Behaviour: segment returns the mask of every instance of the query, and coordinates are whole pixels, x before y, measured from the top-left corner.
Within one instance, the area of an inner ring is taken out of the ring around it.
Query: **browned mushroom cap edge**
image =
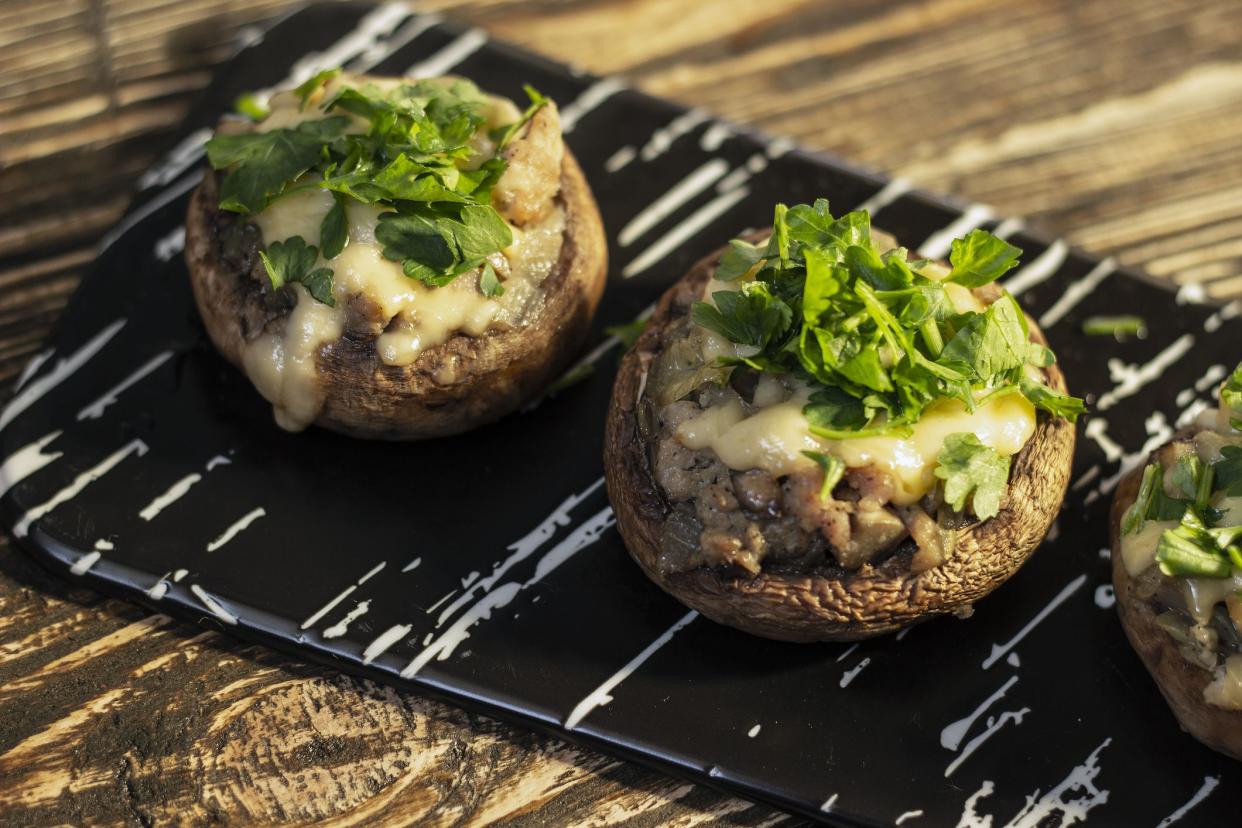
[[[856,640],[883,634],[936,615],[963,610],[1010,578],[1040,544],[1058,513],[1069,479],[1075,436],[1074,424],[1039,413],[1034,436],[1013,460],[1009,490],[999,514],[989,520],[958,531],[955,550],[939,567],[920,573],[887,571],[892,567],[865,568],[852,573],[838,570],[795,575],[764,571],[752,576],[724,569],[704,567],[668,576],[658,568],[660,528],[670,509],[659,495],[637,427],[636,404],[647,367],[661,350],[664,330],[686,314],[701,295],[722,251],[718,250],[701,260],[663,295],[644,334],[622,360],[614,388],[606,429],[604,458],[607,484],[621,534],[632,557],[653,581],[686,605],[719,622],[760,636],[789,641]],[[1046,371],[1049,387],[1065,392],[1064,376],[1055,365]],[[1041,330],[1028,318],[1032,340],[1047,345]],[[1000,289],[990,285],[979,293],[986,302],[998,296]]]
[[[1174,640],[1156,623],[1157,613],[1151,602],[1136,594],[1135,584],[1125,568],[1121,554],[1121,521],[1126,509],[1134,502],[1141,484],[1142,470],[1141,466],[1122,479],[1114,496],[1110,514],[1110,531],[1112,574],[1118,614],[1125,634],[1164,697],[1181,727],[1198,741],[1234,759],[1242,759],[1242,711],[1229,710],[1206,704],[1202,692],[1213,679],[1213,673],[1192,664],[1182,657]]]
[[[426,351],[410,366],[391,366],[380,361],[373,337],[357,338],[348,335],[320,349],[319,366],[325,397],[316,425],[353,436],[386,439],[424,439],[463,432],[508,414],[545,388],[566,367],[585,337],[604,288],[607,271],[607,245],[598,209],[578,162],[566,148],[562,168],[560,199],[567,219],[560,257],[542,284],[545,305],[530,323],[512,330],[472,337],[460,334]],[[228,269],[221,259],[216,233],[216,174],[209,171],[192,196],[186,220],[186,258],[196,302],[207,331],[218,352],[240,369],[244,339],[241,326],[246,304],[259,301],[259,294],[246,284],[249,277]],[[456,380],[441,382],[447,374]]]

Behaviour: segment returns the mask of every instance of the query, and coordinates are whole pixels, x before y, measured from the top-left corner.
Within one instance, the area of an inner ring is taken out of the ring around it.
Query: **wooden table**
[[[1242,2],[1190,0],[836,0],[718,0],[680,3],[667,0],[475,0],[421,3],[597,73],[623,73],[634,85],[962,197],[985,202],[1092,251],[1179,282],[1199,282],[1218,296],[1242,295]],[[524,824],[794,824],[787,815],[406,693],[324,671],[87,591],[44,573],[5,543],[0,554],[0,821],[6,824],[325,821],[334,824],[505,821]],[[130,181],[153,160],[240,30],[280,12],[285,0],[0,0],[0,376],[6,398],[16,373],[41,342],[93,256],[93,244],[125,208]]]

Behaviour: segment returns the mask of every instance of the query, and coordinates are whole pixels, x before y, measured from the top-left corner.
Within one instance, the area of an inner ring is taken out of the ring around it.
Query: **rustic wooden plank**
[[[1088,4],[1067,0],[844,0],[840,2],[719,0],[692,4],[612,0],[427,0],[421,4],[595,72],[619,72],[643,88],[965,198],[982,200],[1089,249],[1178,282],[1203,281],[1218,295],[1242,295],[1242,13],[1231,0],[1113,0]],[[217,635],[215,625],[173,622],[49,576],[6,545],[0,547],[0,779],[0,818],[7,823],[316,821],[345,825],[385,821],[600,825],[795,824],[781,813],[418,697],[297,663]],[[7,0],[0,9],[0,377],[6,388],[41,342],[93,256],[93,245],[122,212],[131,183],[169,137],[239,29],[286,7],[286,0],[79,0],[64,3]]]

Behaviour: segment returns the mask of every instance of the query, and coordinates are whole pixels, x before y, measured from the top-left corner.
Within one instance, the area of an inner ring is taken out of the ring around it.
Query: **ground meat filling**
[[[660,566],[667,573],[682,572],[705,566],[734,568],[753,575],[767,567],[806,572],[825,567],[856,569],[871,565],[900,548],[904,540],[912,537],[917,547],[910,566],[918,571],[941,563],[945,549],[942,531],[921,505],[894,508],[890,503],[894,488],[889,475],[872,468],[851,469],[828,497],[820,497],[824,474],[817,466],[778,478],[762,470],[731,471],[711,450],[691,450],[677,439],[678,426],[700,415],[721,392],[710,384],[664,407],[655,418],[650,464],[657,484],[671,507],[662,531]]]

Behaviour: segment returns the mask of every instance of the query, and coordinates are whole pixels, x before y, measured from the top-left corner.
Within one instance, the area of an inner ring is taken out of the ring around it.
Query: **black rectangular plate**
[[[1024,569],[965,620],[947,619],[855,646],[782,644],[750,637],[696,618],[642,577],[618,538],[601,481],[602,428],[618,352],[602,329],[634,318],[694,261],[744,228],[766,226],[774,204],[827,196],[839,213],[868,202],[881,225],[913,248],[996,219],[985,210],[908,189],[834,159],[774,142],[430,17],[409,16],[402,7],[312,6],[284,19],[223,67],[185,126],[185,140],[143,178],[128,217],[105,239],[95,265],[0,420],[0,511],[25,548],[49,566],[102,589],[348,670],[427,692],[839,824],[988,825],[1148,824],[1184,812],[1183,824],[1234,824],[1240,769],[1182,734],[1119,628],[1108,578],[1106,517],[1114,481],[1209,400],[1222,371],[1239,358],[1238,306],[1216,307],[1035,237],[1004,223],[1028,262],[1007,281],[1050,334],[1074,390],[1089,394],[1097,411],[1082,422],[1072,490],[1051,539]],[[321,431],[283,434],[249,383],[213,352],[196,316],[180,251],[180,228],[190,189],[201,175],[201,139],[238,94],[333,64],[392,75],[412,67],[463,74],[493,92],[519,99],[525,81],[562,103],[570,144],[585,168],[609,229],[612,272],[591,340],[594,374],[535,408],[461,437],[414,444],[365,443]],[[1096,313],[1140,313],[1151,325],[1148,338],[1123,344],[1082,335],[1081,320]],[[139,513],[179,483],[183,493],[148,520]]]

